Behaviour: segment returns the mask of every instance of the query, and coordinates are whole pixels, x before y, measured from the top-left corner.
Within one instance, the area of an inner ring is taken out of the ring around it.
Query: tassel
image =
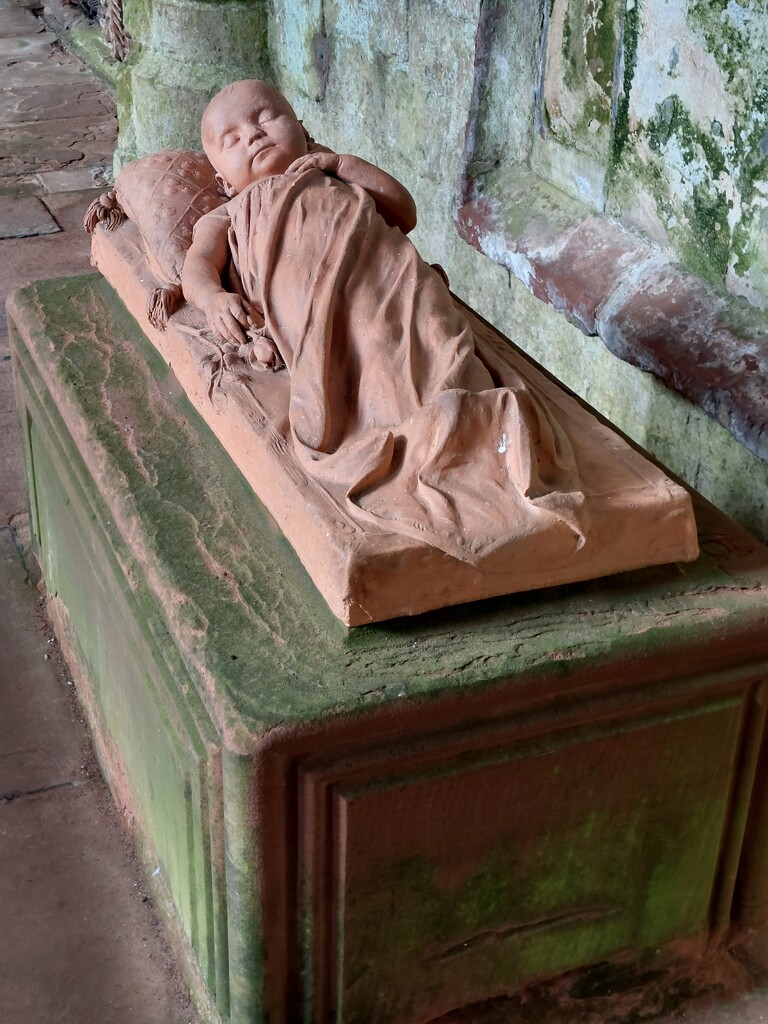
[[[169,317],[181,307],[184,301],[183,294],[180,286],[176,285],[153,289],[149,297],[147,307],[147,313],[150,323],[159,330],[165,331]]]
[[[84,216],[84,228],[87,233],[92,234],[98,224],[103,224],[106,230],[113,230],[128,218],[118,202],[115,190],[104,193],[90,204]]]

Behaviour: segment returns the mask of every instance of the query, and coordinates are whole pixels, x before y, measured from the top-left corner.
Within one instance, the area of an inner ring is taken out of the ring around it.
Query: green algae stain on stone
[[[684,259],[688,266],[701,277],[714,283],[721,283],[726,273],[731,257],[731,237],[728,217],[731,205],[724,195],[708,185],[696,185],[691,201],[683,205],[691,232],[692,240],[683,244]]]
[[[621,97],[617,106],[610,180],[612,212],[636,208],[638,194],[652,199],[656,205],[656,223],[650,213],[642,215],[654,240],[671,243],[687,267],[714,285],[748,297],[760,307],[768,300],[765,287],[768,253],[761,243],[760,211],[766,200],[768,174],[768,22],[751,5],[725,0],[672,4],[670,50],[666,73],[671,93],[664,97],[664,71],[657,66],[648,48],[648,38],[662,45],[662,6],[646,0],[625,13],[625,73],[631,61],[633,22],[642,10],[642,34],[634,42],[643,45],[643,77],[638,84],[638,98],[626,105]]]
[[[152,12],[155,0],[124,0],[123,10],[126,29],[135,39],[142,40],[146,38],[149,32],[152,19]]]
[[[723,149],[712,136],[695,125],[679,96],[673,93],[657,106],[657,118],[648,122],[645,128],[650,148],[659,154],[674,136],[679,143],[686,163],[690,163],[703,156],[708,165],[710,175],[715,178],[726,169],[726,161]]]
[[[645,134],[650,149],[662,162],[670,151],[678,152],[689,171],[689,178],[677,199],[685,219],[679,224],[675,215],[675,200],[668,190],[657,189],[656,196],[660,216],[666,221],[671,237],[675,239],[689,268],[706,280],[721,286],[731,258],[732,242],[730,219],[733,203],[726,195],[721,179],[728,169],[724,149],[717,139],[694,124],[680,97],[672,94],[657,106],[657,116],[645,125]],[[662,167],[657,165],[655,175],[657,186],[663,181]]]
[[[61,331],[47,334],[47,370],[56,362],[57,386],[47,393],[41,385],[29,350],[20,351],[20,370],[30,397],[30,466],[34,468],[47,586],[65,612],[65,630],[87,679],[88,707],[98,707],[98,718],[117,749],[130,778],[134,802],[128,805],[151,837],[152,868],[171,889],[184,930],[197,953],[209,987],[215,989],[212,916],[222,912],[207,901],[221,882],[217,849],[212,849],[207,808],[197,817],[206,784],[204,763],[212,749],[216,734],[197,694],[189,688],[183,660],[158,623],[157,609],[145,585],[134,544],[122,536],[107,501],[111,492],[99,492],[85,463],[82,431],[76,445],[52,395],[70,392],[77,404],[98,414],[106,395],[96,384],[110,353],[96,331],[83,339],[76,330],[76,290],[70,283],[51,289],[60,300]],[[116,387],[132,389],[131,367],[119,357],[109,368]],[[117,450],[116,435],[128,432],[122,420],[116,430],[100,432],[111,454]],[[96,313],[93,303],[85,303],[89,313]],[[113,755],[107,754],[108,775]]]
[[[562,39],[563,77],[564,84],[570,89],[576,89],[584,85],[586,78],[584,71],[581,49],[580,25],[576,24],[576,32],[574,26],[575,15],[573,9],[576,3],[571,3],[566,6],[563,16]]]
[[[708,48],[730,81],[735,81],[738,77],[739,63],[744,47],[744,32],[737,21],[728,16],[729,12],[746,11],[748,0],[741,5],[733,0],[694,0],[688,6],[688,24],[702,35],[706,42]]]
[[[303,595],[279,609],[264,594],[264,573],[271,573],[276,583],[286,570],[279,562],[265,562],[268,547],[257,548],[252,541],[278,530],[234,467],[220,465],[222,454],[214,440],[197,435],[192,425],[197,416],[179,392],[176,415],[161,414],[156,395],[165,387],[179,388],[154,348],[144,345],[145,363],[114,340],[136,331],[130,317],[113,298],[106,318],[104,309],[94,309],[88,290],[79,291],[77,281],[68,287],[66,309],[72,321],[71,333],[65,328],[53,341],[59,350],[58,371],[62,382],[74,391],[98,446],[102,448],[116,474],[115,485],[129,490],[134,512],[142,523],[149,561],[163,569],[160,584],[170,597],[166,609],[192,661],[198,661],[219,684],[241,686],[246,704],[258,701],[254,689],[238,671],[239,665],[262,665],[264,644],[272,645],[292,614],[301,618],[296,628],[316,635],[318,652],[338,635],[333,619],[309,582]],[[277,704],[292,704],[296,712],[315,696],[315,679],[310,677],[290,696],[301,675],[291,647],[282,651],[282,678],[274,678]],[[87,322],[98,318],[99,338],[76,329],[78,318]],[[269,681],[264,676],[258,700],[268,706]],[[64,286],[53,284],[47,290],[62,293]],[[96,290],[110,291],[103,281]]]
[[[615,101],[615,112],[608,168],[608,177],[609,187],[614,179],[626,145],[629,138],[629,105],[633,79],[637,61],[637,51],[639,24],[639,8],[636,2],[632,7],[626,9],[623,20],[622,43],[621,90]]]
[[[611,121],[612,93],[621,22],[620,6],[616,0],[559,0],[553,7],[548,35],[547,70],[544,88],[545,96],[544,110],[553,133],[558,140],[587,152],[603,153],[607,144],[602,131]]]
[[[618,24],[621,18],[614,2],[603,2],[598,10],[590,11],[587,19],[585,45],[587,65],[593,78],[602,89],[608,97],[612,89],[618,37]]]
[[[238,78],[272,76],[266,4],[259,0],[128,0],[125,13],[126,25],[132,37],[132,52],[117,73],[119,140],[116,163],[120,165],[139,156],[165,148],[199,148],[199,125],[202,112],[208,100],[221,87]]]
[[[434,999],[456,985],[462,994],[512,987],[598,959],[623,948],[651,948],[676,936],[697,934],[708,927],[709,896],[717,867],[720,832],[727,800],[729,743],[715,741],[737,733],[739,717],[738,701],[722,701],[696,713],[675,715],[613,734],[588,735],[554,748],[521,750],[503,769],[496,763],[475,793],[498,791],[497,806],[449,811],[440,832],[455,837],[444,849],[380,860],[369,842],[360,839],[374,859],[361,864],[356,828],[363,828],[364,811],[356,826],[354,806],[347,822],[354,856],[346,861],[346,889],[342,905],[343,934],[340,951],[346,1018],[363,1021],[376,1007],[368,1001],[371,992],[390,992],[392,1017],[402,1013],[414,991]],[[630,783],[610,793],[599,789],[615,756],[620,756]],[[686,759],[682,751],[702,741],[709,745],[717,765]],[[439,782],[432,798],[412,793],[427,815],[438,792],[445,798],[444,782]],[[354,798],[371,801],[374,816],[397,806],[389,799],[377,809],[375,793]],[[410,843],[421,847],[419,828],[411,832]],[[495,840],[487,834],[487,820],[494,820]],[[685,902],[678,899],[682,887],[692,895]],[[591,794],[601,791],[599,806],[592,805]],[[398,829],[388,817],[387,832]],[[671,790],[665,780],[678,780]],[[449,799],[439,806],[457,806]]]
[[[498,909],[509,906],[512,899],[508,869],[499,870],[488,866],[471,877],[462,887],[456,902],[456,915],[469,930],[476,930],[486,928],[489,922],[498,916]]]
[[[758,250],[753,240],[749,225],[739,222],[734,229],[732,239],[734,258],[733,269],[735,274],[740,277],[745,276],[756,261],[759,255]]]

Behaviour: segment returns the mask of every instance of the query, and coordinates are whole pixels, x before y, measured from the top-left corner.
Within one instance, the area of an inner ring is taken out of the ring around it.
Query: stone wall
[[[755,0],[531,0],[275,0],[221,0],[126,0],[126,18],[135,50],[120,72],[121,161],[167,145],[198,145],[196,126],[204,103],[216,88],[235,77],[264,76],[279,84],[318,141],[377,162],[403,180],[418,200],[419,224],[413,237],[426,259],[443,263],[458,294],[669,467],[755,531],[768,536],[768,476],[765,463],[686,398],[618,359],[594,336],[530,294],[530,275],[512,238],[536,231],[540,249],[563,244],[557,232],[594,213],[621,224],[647,255],[649,245],[665,260],[678,260],[720,294],[742,295],[761,310],[768,301],[768,249],[764,228],[768,178],[768,127],[763,106],[768,90],[768,17]],[[502,227],[469,246],[456,229],[458,211],[468,202],[492,207]]]
[[[764,310],[768,296],[768,249],[766,245],[766,203],[768,199],[768,20],[764,3],[732,0],[645,0],[636,8],[633,49],[626,73],[631,85],[623,134],[617,138],[617,164],[609,209],[674,248],[702,277],[726,282],[728,288]]]

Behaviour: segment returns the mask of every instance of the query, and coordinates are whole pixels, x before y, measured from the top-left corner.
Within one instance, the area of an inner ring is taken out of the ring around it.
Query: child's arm
[[[409,191],[396,179],[381,169],[358,157],[333,153],[329,151],[319,152],[313,149],[307,157],[302,159],[302,169],[315,167],[348,183],[358,185],[371,195],[380,214],[390,226],[398,227],[406,234],[416,226],[417,215],[415,202]]]
[[[239,296],[224,289],[222,285],[222,275],[226,269],[229,257],[227,220],[215,213],[201,218],[196,225],[193,241],[186,255],[181,276],[184,296],[191,305],[203,312],[213,334],[221,341],[240,345],[246,341],[245,330],[253,320],[255,314],[251,307]]]

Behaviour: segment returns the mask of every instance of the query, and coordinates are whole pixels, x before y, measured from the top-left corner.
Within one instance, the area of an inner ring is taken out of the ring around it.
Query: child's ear
[[[237,194],[236,190],[232,188],[218,172],[215,175],[215,180],[218,188],[221,193],[229,198],[233,198]]]

